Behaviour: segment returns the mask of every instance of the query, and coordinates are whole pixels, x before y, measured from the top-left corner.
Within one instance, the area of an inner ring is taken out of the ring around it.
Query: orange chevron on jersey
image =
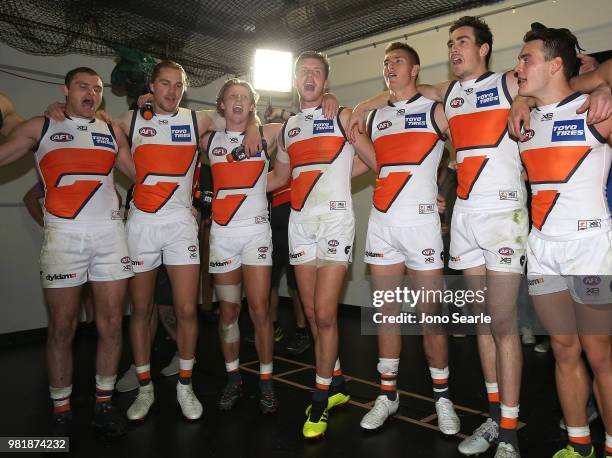
[[[493,147],[498,145],[506,134],[509,109],[496,109],[465,114],[457,115],[449,119],[449,126],[454,148],[458,151],[466,149]]]
[[[115,158],[115,151],[102,149],[60,148],[49,152],[39,161],[39,168],[46,186],[45,209],[54,216],[70,219],[74,219],[102,185],[102,181],[94,178],[87,180],[80,179],[69,185],[60,185],[61,180],[65,177],[73,175],[93,175],[108,176],[113,169]]]
[[[439,136],[432,132],[404,132],[378,137],[374,143],[376,150],[377,167],[379,174],[377,178],[373,198],[373,204],[376,209],[382,212],[387,212],[392,204],[408,182],[412,174],[408,171],[390,172],[386,177],[380,178],[380,170],[386,166],[409,165],[419,165],[431,153],[439,140]],[[405,147],[410,144],[410,148]]]
[[[266,165],[266,161],[242,161],[240,162],[217,162],[212,165],[214,196],[212,210],[213,218],[216,223],[220,225],[225,226],[229,223],[247,197],[244,193],[229,194],[222,197],[218,197],[219,191],[245,189],[254,187],[264,172]]]
[[[583,146],[549,147],[527,150],[521,153],[531,184],[560,183],[567,183],[591,150],[589,145]],[[559,191],[539,189],[533,196],[531,206],[534,227],[541,230],[560,195]]]
[[[478,178],[489,160],[490,159],[483,155],[481,156],[470,156],[464,158],[463,162],[456,164],[458,182],[457,195],[460,199],[468,199],[471,191]]]
[[[309,138],[289,145],[287,152],[290,158],[290,165],[294,173],[292,180],[291,197],[291,205],[293,210],[300,211],[303,207],[310,193],[323,173],[323,170],[318,169],[303,171],[295,171],[297,167],[321,164],[330,165],[340,155],[346,142],[345,137],[333,136],[322,136]]]
[[[134,203],[137,208],[148,213],[155,213],[167,203],[179,186],[178,182],[164,179],[163,177],[185,177],[189,171],[197,152],[197,147],[193,145],[171,145],[143,144],[136,147],[133,156],[137,173],[134,191]],[[151,176],[160,177],[156,184],[143,184]]]

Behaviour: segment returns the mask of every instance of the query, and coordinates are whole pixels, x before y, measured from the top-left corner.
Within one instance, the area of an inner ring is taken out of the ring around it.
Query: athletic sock
[[[383,358],[379,358],[379,362],[377,366],[377,369],[380,375],[380,394],[385,396],[391,401],[395,401],[397,398],[397,377],[400,359]]]
[[[116,374],[111,376],[105,376],[96,374],[95,378],[96,394],[96,408],[100,408],[102,404],[110,403],[112,401],[112,397],[116,380]]]
[[[67,415],[71,414],[70,398],[72,390],[72,385],[65,387],[55,387],[49,386],[50,396],[52,400],[53,404],[53,409],[54,415]]]
[[[519,406],[511,407],[501,404],[501,414],[499,436],[499,442],[504,442],[513,446],[518,452],[518,440],[517,431],[519,410]]]
[[[183,359],[179,358],[179,375],[178,379],[179,383],[183,385],[187,385],[191,384],[193,368],[195,362],[195,358],[189,359]]]
[[[145,386],[151,383],[151,378],[150,365],[148,362],[147,364],[135,367],[136,373],[139,383],[140,386]]]
[[[612,458],[612,435],[611,435],[606,432],[605,437],[605,457],[608,458]]]
[[[334,368],[332,376],[329,390],[331,395],[336,393],[345,391],[344,382],[345,382],[344,378],[340,364],[339,358],[337,358],[335,362]]]
[[[316,380],[315,389],[312,396],[312,404],[310,416],[310,422],[318,422],[327,406],[327,402],[329,393],[330,386],[332,382],[332,378],[324,378],[316,374]]]
[[[268,363],[264,364],[260,362],[259,386],[261,391],[268,391],[272,390],[273,382],[272,383],[273,369],[273,362]]]
[[[573,427],[567,426],[567,432],[569,439],[569,445],[573,447],[575,451],[581,455],[586,457],[590,454],[592,449],[592,445],[589,426],[588,425],[580,427]]]
[[[239,360],[238,358],[235,360],[225,364],[228,377],[228,384],[241,384],[242,380],[241,379],[241,375],[239,369]]]
[[[434,400],[437,401],[442,398],[450,399],[448,380],[449,378],[449,368],[447,367],[440,369],[432,367],[429,367],[430,373],[432,379]]]
[[[488,402],[489,408],[489,412],[491,419],[495,421],[499,425],[501,418],[501,412],[499,391],[497,383],[491,383],[485,382],[487,393]]]

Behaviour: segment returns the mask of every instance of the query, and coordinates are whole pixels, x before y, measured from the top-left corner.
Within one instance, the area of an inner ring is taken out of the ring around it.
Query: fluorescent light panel
[[[275,92],[291,92],[292,88],[292,61],[293,63],[292,53],[280,51],[261,49],[257,49],[255,54],[254,77],[254,85],[256,90],[270,91]]]

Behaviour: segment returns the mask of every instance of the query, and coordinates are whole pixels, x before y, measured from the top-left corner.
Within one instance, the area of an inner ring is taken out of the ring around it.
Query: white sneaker
[[[478,427],[472,434],[461,442],[458,447],[459,452],[465,455],[473,455],[483,453],[490,447],[490,445],[496,441],[499,435],[499,427],[497,423],[490,418],[488,418],[485,422]]]
[[[543,342],[536,345],[535,344],[534,350],[539,353],[547,353],[549,350],[550,346],[550,342],[547,340]]]
[[[525,327],[522,328],[521,339],[523,344],[526,345],[535,345],[536,341],[535,337],[531,328]]]
[[[132,364],[129,368],[116,383],[115,387],[117,391],[122,393],[132,391],[139,388],[139,384],[135,368],[136,367]]]
[[[179,358],[178,354],[175,354],[171,360],[168,365],[161,370],[161,374],[167,377],[175,375],[179,373]]]
[[[399,406],[399,394],[394,401],[389,400],[386,395],[381,395],[376,398],[374,406],[369,412],[365,414],[360,423],[361,427],[366,430],[375,430],[382,426],[388,417],[397,413]]]
[[[448,435],[456,435],[460,430],[460,420],[455,411],[452,402],[446,398],[440,398],[435,404],[438,420],[438,427],[443,434]]]
[[[146,417],[154,401],[154,393],[153,384],[150,383],[140,388],[136,398],[127,411],[127,418],[132,421],[141,420]]]
[[[196,420],[200,418],[203,412],[203,406],[197,398],[194,392],[191,384],[185,385],[177,382],[177,399],[183,414],[188,420]]]
[[[517,449],[516,451],[512,445],[504,442],[500,442],[495,453],[494,458],[520,458],[520,454]]]

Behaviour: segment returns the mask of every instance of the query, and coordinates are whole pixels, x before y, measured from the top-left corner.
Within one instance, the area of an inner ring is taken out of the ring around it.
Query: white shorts
[[[441,235],[441,225],[438,217],[435,223],[408,227],[397,227],[383,226],[370,219],[368,226],[364,261],[369,264],[382,265],[389,265],[403,263],[410,269],[425,270],[442,269],[444,265],[443,243]]]
[[[523,273],[525,262],[525,249],[528,232],[528,214],[526,208],[519,208],[510,211],[487,213],[468,213],[455,210],[452,214],[449,267],[456,270],[462,270],[483,265],[489,270],[506,272]]]
[[[568,290],[575,302],[586,304],[606,304],[612,302],[612,231],[600,233],[590,237],[567,241],[557,241],[545,240],[533,232],[529,235],[527,248],[528,284],[530,295],[543,295]]]
[[[165,223],[154,223],[149,219],[129,218],[127,224],[127,237],[134,273],[140,273],[150,271],[162,264],[169,265],[187,265],[200,263],[199,250],[198,227],[194,217],[190,215],[177,220]]]
[[[235,270],[242,265],[267,266],[272,266],[272,232],[269,224],[257,224],[259,225],[236,228],[226,228],[212,225],[210,236],[209,273],[224,273]]]
[[[40,259],[40,277],[43,288],[61,288],[78,286],[89,281],[111,281],[133,277],[131,262],[128,252],[125,230],[123,223],[117,223],[109,226],[98,228],[76,227],[68,229],[61,227],[49,225],[45,227]]]
[[[313,223],[289,223],[288,232],[290,265],[296,265],[305,264],[316,260],[346,263],[351,262],[353,244],[355,232],[355,221],[352,215],[345,215],[341,218]]]

